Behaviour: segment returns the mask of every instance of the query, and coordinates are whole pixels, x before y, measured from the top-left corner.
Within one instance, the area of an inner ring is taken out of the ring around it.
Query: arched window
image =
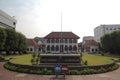
[[[96,50],[95,48],[96,52],[98,51],[97,47]]]
[[[94,49],[92,47],[92,52],[94,52]]]
[[[72,46],[70,44],[69,49],[69,51],[72,51]]]
[[[68,51],[68,47],[69,46],[65,45],[65,51]]]
[[[63,45],[60,45],[60,52],[63,52]]]
[[[59,51],[59,47],[60,46],[56,45],[56,51]]]
[[[50,45],[47,46],[47,51],[50,51]]]
[[[73,50],[76,51],[77,49],[76,45],[74,45]]]
[[[51,50],[54,51],[54,45],[52,45]]]

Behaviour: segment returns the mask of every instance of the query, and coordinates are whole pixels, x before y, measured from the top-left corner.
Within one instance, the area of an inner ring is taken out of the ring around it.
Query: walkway
[[[52,78],[56,76],[52,75],[46,75],[48,76],[44,75],[40,75],[26,74],[14,72],[4,69],[3,66],[4,63],[2,62],[0,62],[0,80],[50,80],[54,79]],[[116,70],[111,72],[101,74],[87,75],[70,75],[66,76],[66,80],[120,80],[120,68]],[[59,79],[55,79],[53,80],[57,80]],[[60,79],[63,80],[65,79]]]

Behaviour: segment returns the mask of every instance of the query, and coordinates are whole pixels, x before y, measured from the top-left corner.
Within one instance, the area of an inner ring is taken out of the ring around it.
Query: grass
[[[113,61],[110,59],[114,59],[113,58],[114,57],[108,57],[99,55],[91,54],[83,54],[83,58],[82,56],[83,61],[87,60],[88,61],[88,65],[99,65],[111,63]],[[12,55],[4,57],[7,59],[11,58],[15,58],[11,60],[13,63],[22,64],[32,65],[31,64],[32,55],[30,54],[26,54],[22,55]],[[116,59],[118,58],[114,58],[115,59]]]
[[[83,61],[87,60],[88,61],[88,65],[98,65],[107,64],[112,62],[112,59],[116,59],[118,58],[108,57],[99,55],[91,54],[83,54],[83,58],[82,56]]]
[[[31,65],[31,63],[32,55],[30,54],[25,54],[23,55],[10,55],[5,57],[6,59],[13,58],[11,61],[11,62],[19,64],[24,64]]]

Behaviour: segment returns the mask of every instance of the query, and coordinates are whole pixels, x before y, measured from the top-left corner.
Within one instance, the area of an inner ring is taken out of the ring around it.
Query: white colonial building
[[[110,33],[117,30],[120,30],[120,24],[116,24],[118,25],[101,25],[95,28],[94,31],[94,35],[95,41],[100,42],[100,38],[104,35],[108,33]]]
[[[78,36],[71,32],[51,32],[51,33],[44,37],[45,41],[45,46],[46,44],[45,48],[46,52],[55,53],[62,53],[60,52],[65,53],[74,53],[78,52],[78,42],[79,36]]]
[[[8,28],[12,28],[15,29],[17,21],[14,17],[12,17],[6,13],[1,10],[0,11],[0,27]]]

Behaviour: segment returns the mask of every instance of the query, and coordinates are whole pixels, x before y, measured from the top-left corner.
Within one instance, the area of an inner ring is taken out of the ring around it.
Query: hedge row
[[[36,74],[47,75],[51,75],[55,74],[54,71],[54,66],[52,65],[37,65],[39,66],[33,65],[24,65],[16,64],[9,62],[8,62],[4,64],[4,67],[7,69],[18,72],[25,73]],[[110,71],[112,71],[118,68],[120,66],[114,63],[110,63],[112,64],[101,65],[93,66],[68,66],[69,70],[67,74],[70,75],[77,75],[81,74],[82,75],[91,74],[104,73]],[[60,74],[62,74],[61,72]]]

